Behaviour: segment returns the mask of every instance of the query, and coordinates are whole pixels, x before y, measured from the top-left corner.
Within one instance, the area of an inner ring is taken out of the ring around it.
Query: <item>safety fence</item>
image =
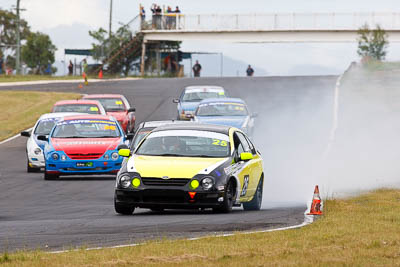
[[[385,30],[400,30],[400,13],[282,13],[260,14],[206,14],[196,15],[169,13],[167,14],[153,15],[150,20],[140,20],[140,26],[141,30],[167,30],[190,31],[290,31],[313,30],[356,30],[367,24],[370,28],[374,28],[378,25]]]

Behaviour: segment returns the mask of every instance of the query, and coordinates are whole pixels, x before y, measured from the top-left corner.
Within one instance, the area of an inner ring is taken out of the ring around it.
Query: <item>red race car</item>
[[[99,101],[91,100],[63,100],[59,101],[54,104],[52,109],[52,113],[63,112],[73,112],[82,113],[95,114],[106,115],[106,111],[102,105]]]
[[[117,94],[93,94],[91,95],[85,95],[82,99],[89,100],[96,100],[100,102],[104,107],[106,111],[107,115],[110,115],[117,119],[117,120],[123,129],[126,133],[134,131],[135,123],[135,108],[131,107],[129,102],[123,95]]]

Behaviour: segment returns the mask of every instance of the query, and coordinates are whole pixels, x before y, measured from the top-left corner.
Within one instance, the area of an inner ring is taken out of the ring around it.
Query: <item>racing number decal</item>
[[[243,188],[242,189],[240,197],[241,196],[245,196],[247,192],[249,181],[249,175],[245,175],[244,178]]]
[[[227,141],[217,139],[213,139],[213,143],[212,143],[213,145],[226,147],[227,145]]]

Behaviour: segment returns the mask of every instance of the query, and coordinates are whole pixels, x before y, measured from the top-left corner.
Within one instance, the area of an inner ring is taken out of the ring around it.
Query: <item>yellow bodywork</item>
[[[207,158],[185,157],[145,156],[135,156],[133,160],[135,168],[139,174],[143,177],[160,177],[167,176],[170,178],[191,178],[200,172],[212,165],[227,158]]]

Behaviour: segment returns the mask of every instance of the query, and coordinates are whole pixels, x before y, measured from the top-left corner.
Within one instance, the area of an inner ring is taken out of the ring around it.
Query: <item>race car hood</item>
[[[235,127],[240,129],[246,120],[248,116],[196,116],[195,121],[196,119],[196,122],[211,124],[223,125]]]
[[[201,172],[210,172],[221,164],[226,161],[227,158],[209,158],[175,157],[149,156],[145,156],[135,155],[129,159],[127,167],[129,172],[136,171],[143,177],[160,178],[166,176],[170,178],[191,178],[200,173]]]
[[[196,109],[200,102],[181,102],[181,108],[185,111],[194,111]]]
[[[126,111],[111,111],[113,112],[109,111],[111,112],[107,112],[106,111],[107,115],[113,116],[116,120],[121,121],[125,120],[127,115]]]
[[[52,138],[51,141],[53,146],[56,151],[63,151],[67,154],[88,153],[99,153],[104,154],[108,150],[115,150],[121,142],[121,137],[115,138],[57,138]]]

